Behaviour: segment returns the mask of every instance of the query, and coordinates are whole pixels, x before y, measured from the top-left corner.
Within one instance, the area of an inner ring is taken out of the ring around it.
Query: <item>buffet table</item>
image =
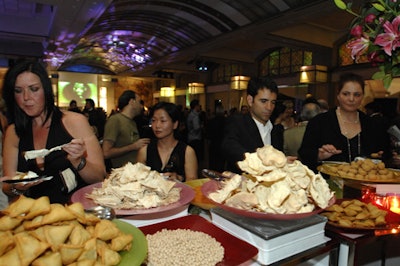
[[[398,249],[400,245],[400,235],[398,231],[387,230],[387,231],[382,230],[356,231],[351,232],[348,229],[347,232],[333,226],[327,225],[326,230],[326,235],[340,243],[338,261],[338,265],[396,265],[400,265],[400,255]]]

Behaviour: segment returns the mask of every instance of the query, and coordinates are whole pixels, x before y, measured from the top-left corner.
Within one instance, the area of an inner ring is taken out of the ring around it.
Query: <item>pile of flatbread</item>
[[[216,202],[241,209],[277,214],[291,214],[311,212],[317,207],[323,208],[327,207],[334,194],[325,180],[320,174],[316,174],[296,159],[293,163],[288,163],[286,157],[281,151],[277,150],[270,145],[266,145],[255,152],[245,154],[245,160],[238,162],[239,167],[245,172],[243,176],[239,175],[235,175],[231,178],[223,182],[222,188],[209,194],[208,197]]]
[[[137,163],[133,164],[129,162],[122,167],[113,169],[112,170],[109,177],[103,181],[101,188],[94,188],[92,192],[86,195],[86,197],[91,199],[99,205],[108,206],[117,209],[144,209],[163,206],[176,202],[180,199],[180,194],[181,188],[177,187],[174,187],[176,183],[170,180],[166,180],[160,173],[141,163]]]
[[[120,251],[131,249],[133,236],[120,231],[116,224],[107,220],[102,220],[92,214],[85,213],[81,203],[74,203],[70,205],[64,205],[56,203],[50,204],[48,197],[44,196],[37,199],[28,198],[22,195],[1,212],[3,216],[0,219],[0,265],[12,266],[16,265],[25,266],[31,265],[35,266],[78,265],[118,265],[121,260]]]

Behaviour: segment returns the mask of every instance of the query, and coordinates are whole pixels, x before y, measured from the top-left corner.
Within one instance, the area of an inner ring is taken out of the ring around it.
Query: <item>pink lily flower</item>
[[[374,43],[375,44],[383,47],[383,49],[387,55],[391,56],[393,51],[399,47],[400,47],[400,33],[399,29],[400,23],[400,16],[397,16],[392,22],[386,21],[383,26],[385,33],[382,33],[378,35],[377,36]]]
[[[361,25],[357,25],[355,26],[351,29],[351,30],[350,34],[356,37],[360,37],[363,33],[363,29]]]
[[[372,14],[368,14],[364,19],[365,23],[369,24],[374,22],[374,21],[376,17],[376,15],[371,13]]]
[[[354,60],[357,56],[359,56],[363,54],[367,51],[369,44],[370,43],[369,38],[364,37],[360,37],[349,42],[348,41],[347,48],[351,49],[351,56]]]

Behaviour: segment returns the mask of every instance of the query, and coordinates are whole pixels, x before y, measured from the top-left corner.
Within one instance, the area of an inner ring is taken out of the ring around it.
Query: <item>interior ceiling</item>
[[[50,70],[67,70],[72,71],[78,67],[80,72],[105,73],[120,75],[150,76],[156,71],[162,70],[177,71],[194,71],[193,62],[198,58],[206,58],[215,62],[241,62],[252,63],[269,49],[281,46],[293,46],[305,48],[312,45],[328,48],[332,48],[336,41],[347,35],[349,23],[353,17],[335,7],[334,1],[318,0],[173,0],[97,0],[90,1],[77,0],[0,0],[0,58],[16,58],[21,56],[42,57],[48,64]]]

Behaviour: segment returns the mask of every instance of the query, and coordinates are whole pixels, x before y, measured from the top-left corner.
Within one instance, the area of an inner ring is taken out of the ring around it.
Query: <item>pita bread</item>
[[[272,209],[277,210],[281,207],[284,201],[289,196],[291,192],[290,188],[288,184],[285,180],[274,183],[271,187],[271,190],[268,192],[270,192],[268,196],[268,204]]]
[[[274,166],[279,168],[285,166],[287,162],[287,159],[284,153],[276,149],[271,145],[265,145],[264,147],[256,149],[256,153],[260,160],[261,159],[263,165],[268,166]]]
[[[329,186],[322,176],[322,175],[319,174],[315,175],[311,178],[311,184],[309,188],[309,191],[316,204],[321,208],[326,208],[328,205],[331,198],[332,198],[334,194],[335,193],[330,190]]]

